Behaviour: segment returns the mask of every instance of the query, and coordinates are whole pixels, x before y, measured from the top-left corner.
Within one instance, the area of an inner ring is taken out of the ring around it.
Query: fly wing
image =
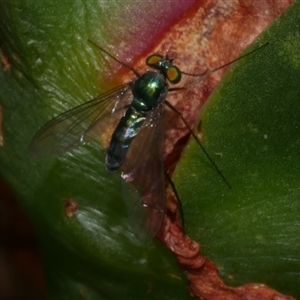
[[[164,217],[165,205],[164,163],[163,158],[164,134],[163,126],[162,109],[161,105],[145,120],[145,124],[137,136],[133,141],[131,145],[125,162],[122,168],[123,188],[123,194],[133,231],[136,236],[140,241],[145,242],[151,239],[157,233],[161,226]]]
[[[128,83],[104,93],[93,99],[85,103],[63,113],[46,123],[36,134],[33,138],[29,146],[29,152],[35,156],[42,156],[63,153],[75,148],[85,143],[98,136],[107,147],[109,133],[105,133],[107,129],[114,125],[120,118],[129,104],[132,98],[132,94],[130,88],[130,83]],[[107,117],[114,116],[111,118]]]

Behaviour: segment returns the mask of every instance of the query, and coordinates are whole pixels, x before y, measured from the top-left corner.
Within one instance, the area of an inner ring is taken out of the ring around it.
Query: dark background
[[[46,299],[45,284],[38,243],[34,228],[32,224],[4,182],[0,179],[0,267],[0,300],[19,299],[28,299],[32,300],[39,299]]]

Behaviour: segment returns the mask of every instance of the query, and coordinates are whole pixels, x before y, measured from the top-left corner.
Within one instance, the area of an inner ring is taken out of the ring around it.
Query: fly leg
[[[184,216],[183,212],[182,203],[179,196],[178,192],[175,185],[173,181],[169,175],[166,171],[167,170],[164,170],[165,174],[165,176],[171,187],[174,193],[178,203],[180,217],[183,228],[184,228]]]
[[[190,133],[202,150],[208,159],[212,164],[217,172],[221,177],[227,186],[231,189],[231,186],[220,170],[216,164],[210,156],[194,132],[188,124],[181,112],[180,112],[172,105],[166,100],[165,103],[168,107],[178,115],[182,120]]]

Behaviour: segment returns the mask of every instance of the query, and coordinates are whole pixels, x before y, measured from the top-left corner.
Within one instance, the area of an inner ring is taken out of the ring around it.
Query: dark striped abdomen
[[[109,172],[113,172],[117,171],[124,162],[127,152],[132,141],[138,133],[142,125],[145,120],[145,115],[137,111],[130,106],[127,110],[125,114],[120,120],[112,136],[109,147],[107,150],[106,159],[106,170]]]
[[[120,120],[112,136],[106,156],[106,170],[109,172],[115,172],[121,167],[125,160],[127,152],[132,141],[138,133],[148,114],[165,100],[166,95],[168,88],[164,77],[160,73],[148,71],[136,80],[132,86],[133,101],[127,110],[125,114]]]

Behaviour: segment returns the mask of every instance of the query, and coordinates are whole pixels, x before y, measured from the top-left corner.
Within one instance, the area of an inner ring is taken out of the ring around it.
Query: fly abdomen
[[[145,120],[145,114],[138,112],[130,106],[127,110],[125,114],[120,120],[112,136],[109,147],[108,146],[106,157],[106,170],[111,173],[117,171],[121,167],[125,160],[126,155],[132,141],[138,133],[142,125]]]

